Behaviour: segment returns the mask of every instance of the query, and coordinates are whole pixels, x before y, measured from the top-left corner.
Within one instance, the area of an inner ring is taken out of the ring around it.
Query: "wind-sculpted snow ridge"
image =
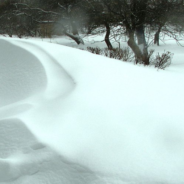
[[[131,65],[75,49],[54,44],[34,41],[28,41],[16,39],[1,39],[0,43],[1,47],[0,64],[0,78],[1,82],[0,93],[0,184],[100,184],[175,184],[184,183],[183,169],[184,165],[184,115],[183,111],[184,107],[184,74],[180,72],[165,71],[163,72]]]
[[[48,100],[58,98],[58,97],[70,92],[75,86],[74,82],[64,69],[60,66],[55,67],[56,63],[48,55],[37,48],[34,49],[38,52],[34,54],[30,51],[33,45],[24,43],[24,46],[29,48],[27,50],[15,44],[19,41],[12,41],[2,39],[4,40],[0,40],[1,51],[0,60],[0,80],[1,84],[0,93],[0,183],[3,184],[45,184],[76,183],[85,184],[91,180],[95,180],[96,176],[88,169],[76,164],[72,163],[57,153],[48,146],[40,142],[26,125],[26,122],[20,118],[21,114],[32,111],[38,106],[42,106]]]
[[[47,79],[46,74],[44,68],[40,62],[34,55],[27,51],[19,47],[15,47],[9,42],[5,40],[1,40],[0,43],[0,48],[1,46],[0,53],[0,86],[1,84],[0,91],[0,107],[22,100],[31,96],[45,89],[47,83]]]

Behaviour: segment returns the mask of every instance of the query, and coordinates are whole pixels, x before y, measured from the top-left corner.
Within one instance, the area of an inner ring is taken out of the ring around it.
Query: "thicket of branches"
[[[17,35],[20,37],[25,36],[51,36],[54,34],[66,35],[73,39],[78,44],[84,44],[81,34],[85,35],[94,34],[105,33],[104,41],[107,45],[108,49],[112,50],[111,37],[115,39],[119,36],[126,35],[128,44],[135,56],[136,63],[141,63],[145,65],[150,65],[150,55],[148,51],[148,44],[146,38],[146,31],[149,30],[153,36],[153,42],[159,46],[160,36],[162,34],[171,36],[178,41],[178,35],[183,33],[184,25],[183,21],[184,15],[184,4],[183,0],[1,0],[0,5],[0,34]]]

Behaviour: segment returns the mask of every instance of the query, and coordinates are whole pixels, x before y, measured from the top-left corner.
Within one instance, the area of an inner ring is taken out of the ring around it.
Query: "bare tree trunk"
[[[138,43],[139,43],[141,44],[137,44],[135,40],[134,33],[134,31],[132,30],[128,30],[129,36],[128,44],[134,53],[136,58],[136,64],[141,62],[142,63],[145,65],[149,65],[149,58],[147,50],[147,46],[143,44],[144,45],[141,45],[143,40],[146,38],[143,38],[139,37],[138,39]]]
[[[81,39],[79,35],[73,35],[65,31],[64,30],[65,35],[66,35],[72,39],[79,45],[80,44],[84,44],[83,40]]]
[[[137,26],[136,29],[136,33],[138,44],[138,46],[142,54],[142,60],[145,65],[149,65],[149,58],[148,53],[146,40],[145,38],[144,25],[139,25],[141,26]]]
[[[159,27],[156,33],[155,32],[154,40],[154,44],[157,44],[158,47],[159,45],[160,33],[163,26],[164,25],[159,25]]]
[[[84,41],[83,40],[79,35],[77,27],[75,22],[71,21],[72,30],[73,36],[71,36],[73,37],[69,36],[77,42],[77,44],[83,44],[84,46]]]
[[[110,34],[110,27],[108,23],[106,21],[104,24],[106,28],[106,32],[105,39],[106,44],[109,50],[112,50],[113,48],[112,44],[111,43],[109,38]]]
[[[84,41],[83,40],[80,36],[76,34],[76,35],[68,33],[66,30],[66,28],[61,24],[63,28],[63,33],[67,36],[74,40],[78,45],[81,44],[85,45],[84,44]]]
[[[128,44],[130,48],[131,48],[135,55],[136,59],[137,60],[142,60],[142,55],[140,50],[138,46],[135,41],[134,35],[134,31],[130,30],[132,31],[128,31],[129,36],[128,34],[129,37]],[[136,61],[136,65],[138,62],[138,61]]]
[[[71,38],[78,44],[84,44],[84,41],[83,40],[79,35],[78,29],[76,25],[76,22],[74,21],[72,16],[71,13],[72,6],[70,5],[68,8],[68,14],[70,19],[70,23],[72,28],[72,34],[71,34],[66,31],[65,30],[65,34]]]

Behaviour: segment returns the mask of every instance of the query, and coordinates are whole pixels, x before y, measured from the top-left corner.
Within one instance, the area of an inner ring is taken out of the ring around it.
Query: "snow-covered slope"
[[[183,89],[184,78],[183,69],[175,66],[166,71],[158,71],[152,68],[141,67],[91,54],[87,52],[67,47],[49,43],[11,39],[0,39],[0,47],[0,79],[1,83],[0,92],[0,183],[23,184],[91,184],[162,183],[184,183],[183,169],[184,165],[184,116],[183,112],[184,106]]]

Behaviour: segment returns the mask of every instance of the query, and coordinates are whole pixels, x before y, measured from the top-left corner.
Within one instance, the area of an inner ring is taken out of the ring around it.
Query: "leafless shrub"
[[[158,53],[154,59],[153,58],[153,63],[155,66],[155,68],[162,69],[164,70],[166,67],[170,66],[173,55],[171,52],[167,51],[168,52],[165,52],[161,54]]]
[[[110,50],[108,48],[102,49],[101,49],[97,47],[93,48],[94,47],[87,47],[87,50],[92,53],[99,55],[103,55],[107,57],[116,59],[124,61],[133,61],[134,57],[134,55],[131,50],[127,47],[122,49],[120,48],[114,48]]]
[[[92,53],[94,54],[101,55],[102,55],[102,49],[101,49],[97,47],[87,47],[87,50]]]
[[[114,48],[110,50],[107,48],[102,49],[97,47],[87,47],[87,50],[92,53],[94,54],[106,56],[107,57],[116,59],[129,62],[134,61],[135,61],[135,57],[132,51],[127,47],[123,48],[124,49],[118,48]],[[171,64],[171,62],[173,55],[172,53],[167,51],[162,54],[158,53],[155,57],[153,56],[154,50],[150,50],[148,54],[148,58],[150,61],[150,65],[154,65],[156,67],[154,68],[163,69],[163,70]],[[141,64],[143,64],[142,62]]]

